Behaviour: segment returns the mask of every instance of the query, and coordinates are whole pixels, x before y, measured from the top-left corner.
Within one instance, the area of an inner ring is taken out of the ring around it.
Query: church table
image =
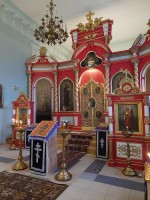
[[[29,137],[30,143],[30,171],[35,173],[45,175],[49,172],[57,168],[57,130],[59,126],[59,123],[55,121],[42,121],[31,133]]]

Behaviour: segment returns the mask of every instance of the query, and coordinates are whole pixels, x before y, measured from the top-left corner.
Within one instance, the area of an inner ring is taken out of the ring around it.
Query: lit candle
[[[15,123],[18,127],[18,120],[16,120]]]
[[[15,118],[12,118],[12,125],[15,125]]]
[[[21,119],[19,122],[19,123],[21,127],[23,123]]]

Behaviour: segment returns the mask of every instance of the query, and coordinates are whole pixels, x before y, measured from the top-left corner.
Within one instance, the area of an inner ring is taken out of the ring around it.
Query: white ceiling
[[[127,43],[132,44],[138,36],[140,34],[145,34],[148,29],[147,23],[150,16],[150,0],[53,0],[56,5],[55,10],[58,16],[62,16],[64,21],[67,25],[68,33],[69,31],[78,27],[76,26],[79,22],[86,23],[86,18],[85,16],[89,10],[95,13],[93,18],[98,17],[103,17],[103,19],[110,19],[114,21],[112,29],[112,39],[111,44],[112,46],[116,44],[122,43]],[[50,0],[11,0],[12,4],[13,3],[25,13],[33,19],[34,21],[39,22],[43,14],[47,13],[46,12],[46,6]],[[71,38],[69,38],[65,44],[69,48],[71,49]],[[121,48],[117,50],[122,50]],[[130,48],[131,46],[127,47]],[[122,46],[125,47],[127,46]]]

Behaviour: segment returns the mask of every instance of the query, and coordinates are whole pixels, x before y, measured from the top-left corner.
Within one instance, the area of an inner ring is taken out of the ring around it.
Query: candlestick
[[[127,140],[126,145],[127,143],[127,154],[126,152],[127,156],[127,166],[123,169],[122,173],[127,176],[137,176],[137,175],[136,171],[132,168],[131,163],[131,159],[130,155],[131,157],[130,148],[130,141],[129,140],[132,135],[132,133],[133,132],[129,131],[128,126],[126,126],[126,130],[127,131],[123,132],[123,134]]]
[[[59,181],[67,181],[71,180],[72,177],[71,173],[68,172],[66,168],[67,164],[66,166],[65,153],[65,143],[66,137],[69,133],[70,134],[71,131],[70,131],[66,129],[62,128],[60,129],[60,133],[62,136],[63,141],[62,150],[62,161],[60,167],[61,169],[59,173],[57,175],[56,173],[55,179]]]
[[[22,150],[22,134],[25,130],[25,128],[21,127],[20,127],[16,129],[19,133],[20,138],[19,143],[19,150],[18,161],[13,167],[14,170],[23,170],[27,168],[28,167],[26,163],[23,161]]]

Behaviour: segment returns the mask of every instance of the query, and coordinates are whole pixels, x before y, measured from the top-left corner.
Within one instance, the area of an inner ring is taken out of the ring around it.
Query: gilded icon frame
[[[127,108],[133,112],[133,116],[132,121],[131,120],[132,126],[131,131],[136,134],[141,134],[143,133],[143,129],[142,114],[142,103],[140,102],[123,102],[121,103],[115,103],[114,106],[114,111],[115,127],[115,133],[120,133],[125,130],[124,116],[124,112],[126,108]]]

